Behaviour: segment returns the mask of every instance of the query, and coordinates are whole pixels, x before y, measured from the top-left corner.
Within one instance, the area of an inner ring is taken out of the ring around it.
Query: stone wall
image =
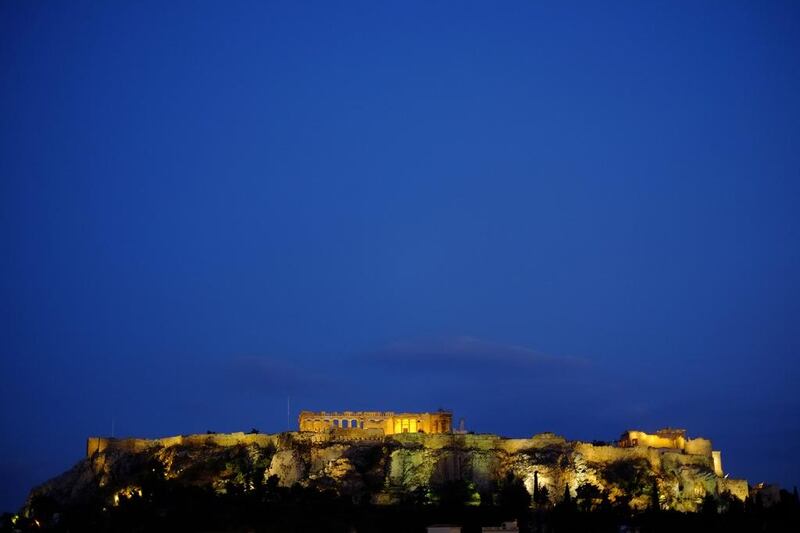
[[[722,477],[724,474],[722,466],[721,453],[720,451],[712,451],[712,458],[714,471],[716,475]]]
[[[712,444],[710,440],[702,438],[694,438],[686,441],[683,449],[687,454],[704,455],[710,457],[712,456]]]
[[[680,430],[664,429],[652,434],[637,430],[630,430],[624,433],[619,442],[619,446],[627,448],[636,447],[646,447],[679,450],[688,454],[701,455],[712,457],[712,445],[710,440],[703,438],[686,439],[685,430]]]
[[[640,446],[644,447],[684,449],[686,442],[685,437],[681,431],[660,430],[655,434],[651,434],[637,430],[629,430],[622,435],[619,444],[623,447],[633,447]]]
[[[256,444],[262,446],[275,445],[278,434],[248,434],[240,432],[226,434],[222,433],[183,435],[153,439],[129,438],[91,437],[87,438],[87,458],[96,453],[112,450],[136,453],[159,447],[167,448],[178,445],[197,446],[215,445],[224,447],[242,444]]]
[[[728,490],[732,495],[741,500],[744,500],[748,497],[749,489],[747,481],[742,479],[718,478],[717,481],[719,494]]]

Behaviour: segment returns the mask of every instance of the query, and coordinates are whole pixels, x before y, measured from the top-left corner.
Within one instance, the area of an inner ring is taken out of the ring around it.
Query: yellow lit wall
[[[712,451],[712,456],[715,474],[720,477],[724,475],[722,467],[721,456],[721,451]]]
[[[303,411],[300,415],[298,421],[300,431],[324,432],[333,429],[382,429],[385,435],[422,432],[427,433],[450,433],[452,429],[452,412],[440,411],[432,413],[407,413],[356,411],[332,412],[317,412]]]

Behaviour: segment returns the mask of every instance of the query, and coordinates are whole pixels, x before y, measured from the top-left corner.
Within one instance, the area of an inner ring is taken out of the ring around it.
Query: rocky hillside
[[[747,482],[715,475],[711,456],[642,447],[625,448],[568,441],[551,434],[541,434],[529,439],[507,439],[492,435],[450,434],[443,435],[404,434],[385,437],[346,430],[324,434],[310,433],[199,435],[152,440],[134,439],[89,439],[87,455],[70,470],[32,490],[27,506],[46,500],[61,508],[99,502],[112,507],[123,500],[145,496],[151,485],[166,480],[183,487],[200,487],[220,494],[245,493],[267,484],[325,491],[358,503],[394,504],[409,500],[434,501],[442,494],[437,489],[455,481],[465,484],[471,503],[490,502],[497,498],[499,487],[513,479],[520,483],[544,505],[561,501],[568,490],[570,497],[588,499],[590,504],[627,502],[632,509],[644,509],[657,503],[661,508],[695,512],[707,494],[718,496],[726,492],[739,499],[747,498]]]

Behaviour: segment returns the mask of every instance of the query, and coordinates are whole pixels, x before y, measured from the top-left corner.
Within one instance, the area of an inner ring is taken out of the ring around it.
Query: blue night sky
[[[32,486],[61,472],[83,457],[87,435],[126,436],[161,436],[193,432],[286,429],[288,395],[293,429],[300,409],[452,410],[472,430],[518,437],[551,430],[572,439],[614,439],[627,428],[685,427],[690,435],[711,437],[732,477],[799,485],[800,398],[800,30],[797,2],[518,2],[269,2],[4,2],[0,6],[0,511],[16,509]]]

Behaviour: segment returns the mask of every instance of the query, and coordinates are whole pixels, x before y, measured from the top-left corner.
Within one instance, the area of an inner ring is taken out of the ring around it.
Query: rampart
[[[688,454],[712,456],[712,446],[710,440],[702,438],[689,439],[686,435],[686,431],[682,429],[676,429],[668,428],[659,430],[655,434],[651,434],[638,430],[630,430],[623,433],[618,443],[619,447],[636,447],[636,446],[679,450]]]
[[[132,438],[91,437],[87,438],[87,458],[98,452],[104,452],[108,450],[136,453],[159,447],[167,448],[178,445],[193,446],[205,446],[210,445],[226,447],[242,444],[256,444],[262,446],[274,445],[281,434],[257,434],[238,432],[229,434],[221,433],[183,435],[152,439]]]
[[[629,430],[622,434],[618,444],[622,447],[631,447],[640,446],[656,448],[667,448],[684,450],[686,445],[686,431],[682,429],[665,428],[657,431],[654,435],[638,430]]]
[[[638,430],[629,430],[622,434],[617,446],[625,448],[644,447],[679,451],[687,454],[705,456],[714,461],[714,469],[722,476],[721,453],[713,450],[711,441],[704,438],[687,439],[686,430],[668,428],[659,430],[654,435]]]

